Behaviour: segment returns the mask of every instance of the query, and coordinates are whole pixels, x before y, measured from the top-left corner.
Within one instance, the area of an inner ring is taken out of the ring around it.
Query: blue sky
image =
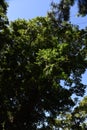
[[[18,18],[30,19],[34,18],[38,16],[46,16],[47,12],[50,8],[50,2],[53,0],[8,0],[9,4],[8,12],[7,14],[10,21],[12,21]],[[71,23],[75,24],[80,26],[80,28],[85,28],[87,25],[87,16],[85,17],[78,17],[80,18],[76,17],[77,7],[77,5],[75,5],[74,8],[71,9]],[[87,72],[86,72],[82,79],[85,84],[87,84],[86,78],[87,76]],[[59,0],[54,0],[57,1]]]
[[[9,1],[8,16],[10,20],[13,20],[18,18],[22,18],[29,19],[33,18],[37,16],[46,16],[46,14],[49,9],[51,0],[9,0]]]
[[[9,19],[12,20],[16,20],[14,19],[21,18],[30,19],[34,18],[38,16],[46,16],[47,12],[50,8],[50,4],[52,0],[13,0],[8,0],[9,5],[8,12],[7,14]],[[87,15],[86,17],[76,17],[76,13],[78,8],[77,7],[77,3],[73,9],[72,7],[71,14],[71,22],[75,24],[80,26],[80,28],[85,28],[83,27],[87,26],[87,21],[86,23],[87,19]],[[59,1],[57,0],[53,0],[54,1]]]
[[[74,6],[74,7],[71,8],[71,13],[70,18],[71,16],[71,22],[74,24],[79,25],[79,26],[81,29],[86,27],[87,25],[87,16],[83,17],[79,16],[80,17],[77,17],[78,11],[78,7],[77,2]]]

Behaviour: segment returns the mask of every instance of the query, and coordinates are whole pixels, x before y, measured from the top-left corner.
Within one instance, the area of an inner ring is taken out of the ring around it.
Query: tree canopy
[[[86,130],[87,128],[87,107],[86,109],[87,105],[87,96],[85,96],[81,102],[76,106],[72,112],[69,112],[65,114],[61,113],[59,119],[58,117],[55,121],[55,123],[58,128],[62,128],[63,130],[67,130],[65,129],[70,130],[75,130],[73,129],[78,130]]]
[[[87,15],[87,0],[61,0],[56,3],[54,2],[51,3],[52,7],[52,8],[51,12],[52,10],[51,14],[51,16],[53,12],[53,17],[55,15],[57,19],[57,20],[64,21],[68,21],[70,18],[70,11],[71,7],[75,5],[75,2],[78,6],[78,9],[77,16],[80,16],[78,15],[83,16]]]
[[[38,17],[28,21],[23,19],[19,19],[12,22],[8,25],[3,21],[3,25],[4,25],[0,31],[0,90],[0,130],[42,130],[51,130],[60,128],[64,129],[67,123],[66,119],[63,126],[62,116],[66,116],[69,112],[68,120],[70,116],[71,117],[70,113],[75,115],[76,109],[72,112],[73,108],[76,104],[76,98],[72,98],[73,94],[78,98],[78,96],[83,96],[85,91],[86,85],[83,84],[81,80],[83,75],[87,68],[87,36],[86,38],[87,29],[81,30],[76,26],[75,26],[64,21],[60,25],[59,21],[54,22],[52,18],[48,16],[46,17]],[[59,118],[62,119],[62,121],[57,119]],[[72,126],[69,126],[71,130]],[[73,118],[71,118],[74,122]]]
[[[63,23],[62,27],[59,26],[55,27],[53,22],[51,21],[49,17],[38,17],[29,21],[23,20],[17,20],[11,23],[9,27],[9,39],[2,48],[0,52],[0,83],[1,107],[2,118],[1,119],[1,125],[4,124],[4,128],[7,130],[13,129],[17,130],[18,129],[36,129],[37,126],[48,127],[52,130],[51,125],[57,117],[61,111],[65,113],[69,111],[75,104],[71,97],[73,93],[79,96],[83,96],[85,87],[81,82],[81,74],[84,73],[87,66],[86,55],[86,39],[80,38],[87,32],[80,30],[76,27],[67,23]],[[63,81],[65,85],[61,85]],[[47,124],[46,126],[45,121]]]

